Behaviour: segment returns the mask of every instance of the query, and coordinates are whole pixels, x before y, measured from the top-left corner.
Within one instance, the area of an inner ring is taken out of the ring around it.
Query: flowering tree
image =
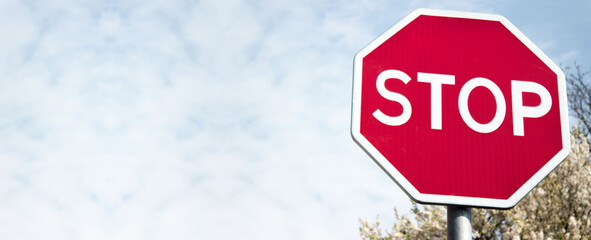
[[[571,134],[571,154],[535,188],[511,210],[497,210],[472,208],[472,217],[473,239],[534,239],[538,240],[549,239],[591,239],[591,169],[589,145],[585,134],[576,127]],[[379,219],[374,220],[360,219],[360,232],[362,239],[380,240],[401,239],[446,239],[447,234],[446,225],[446,209],[442,206],[422,206],[414,203],[410,214],[414,216],[415,221],[411,221],[408,216],[400,216],[395,208],[394,215],[396,222],[390,230],[381,229]]]

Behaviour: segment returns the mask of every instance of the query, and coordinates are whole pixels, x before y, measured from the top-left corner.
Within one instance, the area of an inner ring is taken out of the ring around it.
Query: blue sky
[[[0,5],[0,195],[0,239],[358,239],[358,218],[381,216],[386,225],[390,224],[394,206],[407,213],[410,203],[406,196],[351,139],[349,129],[353,56],[370,41],[418,7],[493,13],[505,16],[556,63],[569,65],[576,61],[589,68],[591,64],[590,30],[591,20],[591,1],[361,1],[240,1],[23,1],[1,0]]]

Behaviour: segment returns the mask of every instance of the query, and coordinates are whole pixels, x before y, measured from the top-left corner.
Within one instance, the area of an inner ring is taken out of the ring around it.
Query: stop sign
[[[560,69],[514,26],[506,18],[496,15],[420,9],[413,12],[373,41],[355,56],[351,131],[354,139],[409,196],[417,202],[499,208],[510,208],[516,204],[567,156],[570,148],[565,77]]]

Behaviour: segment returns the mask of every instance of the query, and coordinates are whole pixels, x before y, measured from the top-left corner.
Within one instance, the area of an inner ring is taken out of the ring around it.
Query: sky
[[[358,219],[380,217],[385,227],[391,226],[395,206],[403,213],[408,213],[411,201],[399,188],[351,139],[350,126],[353,56],[369,42],[416,8],[428,8],[500,14],[508,19],[558,65],[568,66],[576,62],[591,69],[591,14],[591,1],[337,1],[321,0],[289,1],[285,0],[163,1],[26,1],[0,0],[0,239],[349,239],[359,239]]]

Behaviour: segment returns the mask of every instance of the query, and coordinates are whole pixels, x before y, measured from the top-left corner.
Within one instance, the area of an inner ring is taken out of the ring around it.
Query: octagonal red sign
[[[560,69],[514,26],[507,19],[497,15],[420,9],[413,12],[373,41],[355,56],[351,131],[353,138],[410,197],[419,202],[500,208],[511,208],[518,202],[567,156],[570,148],[565,77]]]

